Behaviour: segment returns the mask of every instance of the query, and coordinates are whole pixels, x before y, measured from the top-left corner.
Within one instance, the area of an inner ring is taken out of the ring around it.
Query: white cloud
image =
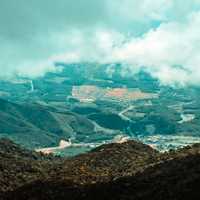
[[[128,70],[126,65],[126,70],[134,72],[144,68],[154,76],[160,79],[163,84],[200,84],[200,58],[199,54],[200,48],[200,0],[192,0],[183,2],[182,0],[143,0],[139,1],[135,0],[76,0],[79,2],[68,0],[61,0],[58,2],[51,0],[32,0],[28,1],[24,0],[2,0],[0,3],[0,68],[1,70],[0,77],[12,76],[17,74],[34,77],[42,75],[48,71],[56,70],[53,64],[55,61],[76,62],[88,61],[109,62],[122,62],[130,66]]]
[[[111,5],[113,13],[115,13],[129,19],[130,21],[130,19],[134,21],[143,21],[160,20],[164,19],[167,17],[165,15],[168,10],[173,6],[173,1],[171,0],[153,0],[155,1],[149,0],[143,0],[139,1],[133,0],[125,0],[122,2],[121,0],[117,0],[113,1],[111,0],[108,2],[112,4]]]
[[[180,85],[189,84],[200,84],[200,58],[199,54],[200,50],[200,12],[194,13],[188,17],[187,21],[183,23],[177,22],[172,22],[166,23],[162,25],[158,28],[150,31],[141,37],[131,39],[131,41],[124,45],[120,48],[115,49],[113,52],[113,60],[116,60],[127,63],[134,67],[140,68],[145,66],[146,70],[150,72],[154,76],[158,78],[165,84],[182,84]]]

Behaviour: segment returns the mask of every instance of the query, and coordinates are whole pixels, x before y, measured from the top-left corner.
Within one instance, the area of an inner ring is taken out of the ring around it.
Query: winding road
[[[118,114],[121,118],[127,121],[132,121],[129,117],[125,116],[125,113],[135,108],[135,106],[131,105],[129,107],[123,110],[119,113]]]

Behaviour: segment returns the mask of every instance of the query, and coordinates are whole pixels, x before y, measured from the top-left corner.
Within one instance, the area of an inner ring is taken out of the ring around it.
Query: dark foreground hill
[[[4,139],[0,141],[0,199],[21,200],[57,200],[68,199],[73,200],[84,199],[127,200],[139,200],[154,199],[165,200],[200,199],[200,145],[197,144],[180,150],[162,154],[148,146],[135,141],[131,141],[121,144],[111,144],[102,146],[88,153],[69,159],[58,158],[51,156],[44,156],[40,154],[22,149],[17,145],[8,140]]]

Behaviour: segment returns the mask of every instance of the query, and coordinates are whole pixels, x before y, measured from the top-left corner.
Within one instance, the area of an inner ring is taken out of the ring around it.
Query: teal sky
[[[199,84],[200,80],[200,59],[198,53],[200,49],[200,0],[107,0],[41,0],[1,0],[0,3],[0,69],[4,69],[1,74],[1,78],[12,76],[18,74],[34,77],[42,75],[46,72],[51,70],[55,70],[53,63],[56,61],[75,62],[89,61],[104,62],[124,62],[129,65],[133,72],[141,69],[141,66],[146,66],[146,69],[154,76],[160,79],[163,84],[178,84],[182,85],[191,84]],[[174,77],[177,73],[181,74],[180,78]],[[173,66],[181,66],[180,69]]]

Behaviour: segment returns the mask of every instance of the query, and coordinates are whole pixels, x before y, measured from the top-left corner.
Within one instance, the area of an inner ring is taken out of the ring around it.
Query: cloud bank
[[[151,30],[145,34],[141,37],[131,39],[131,40],[121,47],[114,50],[113,53],[113,59],[130,64],[130,67],[137,68],[143,68],[149,72],[155,77],[161,80],[162,84],[176,84],[183,85],[189,84],[193,85],[196,84],[200,84],[200,28],[200,12],[189,15],[185,23],[177,22],[172,22],[161,24],[156,30]]]
[[[200,0],[192,0],[184,2],[180,0],[112,0],[60,0],[56,2],[52,0],[1,0],[0,5],[0,77],[3,78],[19,75],[34,77],[40,76],[49,71],[56,70],[54,62],[58,61],[69,62],[99,62],[103,63],[110,62],[121,62],[127,64],[133,73],[141,69],[149,72],[153,76],[159,79],[163,84],[178,85],[200,85],[200,58],[199,54],[200,50]]]

